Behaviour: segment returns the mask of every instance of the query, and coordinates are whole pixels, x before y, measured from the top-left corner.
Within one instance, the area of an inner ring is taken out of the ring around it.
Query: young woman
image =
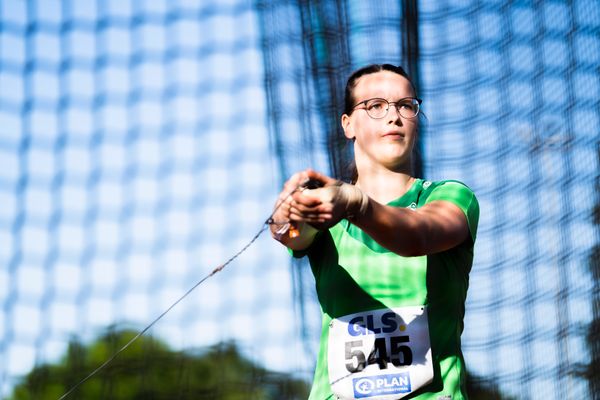
[[[310,399],[397,399],[401,398],[466,400],[465,370],[460,339],[463,328],[464,307],[479,215],[478,203],[472,191],[460,182],[452,181],[433,182],[413,177],[411,171],[413,149],[418,135],[418,115],[421,102],[410,79],[402,68],[384,64],[365,67],[352,74],[346,86],[345,108],[341,123],[346,137],[353,142],[356,180],[350,185],[311,170],[296,173],[286,182],[277,202],[272,229],[273,237],[289,248],[296,257],[308,256],[316,282],[316,288],[323,315],[320,347]],[[303,188],[308,180],[323,187],[312,189]]]

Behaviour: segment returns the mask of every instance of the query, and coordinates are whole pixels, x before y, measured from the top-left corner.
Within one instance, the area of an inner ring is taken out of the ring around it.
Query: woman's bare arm
[[[460,208],[451,202],[441,200],[437,200],[417,209],[401,208],[383,205],[369,198],[369,205],[365,214],[356,217],[352,222],[364,231],[382,246],[402,256],[417,256],[437,253],[454,247],[465,241],[470,233],[466,216]]]

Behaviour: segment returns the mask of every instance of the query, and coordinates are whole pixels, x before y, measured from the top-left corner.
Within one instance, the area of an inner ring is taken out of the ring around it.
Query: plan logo
[[[404,372],[404,373],[392,374],[358,378],[353,379],[354,397],[357,398],[366,398],[381,395],[391,395],[411,392],[410,376],[408,372]]]

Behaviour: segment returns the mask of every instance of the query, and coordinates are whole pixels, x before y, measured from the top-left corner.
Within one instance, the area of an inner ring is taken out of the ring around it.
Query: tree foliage
[[[71,393],[66,399],[83,399],[87,400],[104,399],[127,400],[187,399],[236,400],[259,399],[274,399],[299,400],[308,398],[309,385],[302,380],[293,378],[287,374],[270,371],[253,363],[241,354],[233,342],[222,343],[197,352],[173,351],[164,343],[152,337],[142,336],[105,367]],[[70,342],[65,357],[54,365],[46,364],[35,367],[14,390],[10,400],[57,400],[131,340],[137,333],[132,331],[122,330],[108,333],[86,346],[75,340]],[[475,376],[467,375],[469,400],[514,400],[502,394],[497,385]]]
[[[267,399],[307,399],[309,386],[304,381],[292,378],[287,374],[270,371],[253,363],[243,356],[233,343],[222,343],[196,353],[174,351],[157,339],[142,336],[104,368],[70,394],[66,399],[113,399],[117,400],[158,399],[211,399],[218,400]],[[72,341],[64,358],[55,365],[46,364],[34,368],[13,391],[11,400],[56,400],[125,345],[137,333],[125,330],[106,334],[86,347],[77,341]]]

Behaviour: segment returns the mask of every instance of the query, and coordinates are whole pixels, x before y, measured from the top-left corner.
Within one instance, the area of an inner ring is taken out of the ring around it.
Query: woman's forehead
[[[406,97],[410,97],[415,95],[411,84],[408,79],[394,72],[384,70],[374,73],[365,75],[359,78],[354,89],[354,98],[359,100],[368,98],[379,97],[387,99],[393,99]]]

